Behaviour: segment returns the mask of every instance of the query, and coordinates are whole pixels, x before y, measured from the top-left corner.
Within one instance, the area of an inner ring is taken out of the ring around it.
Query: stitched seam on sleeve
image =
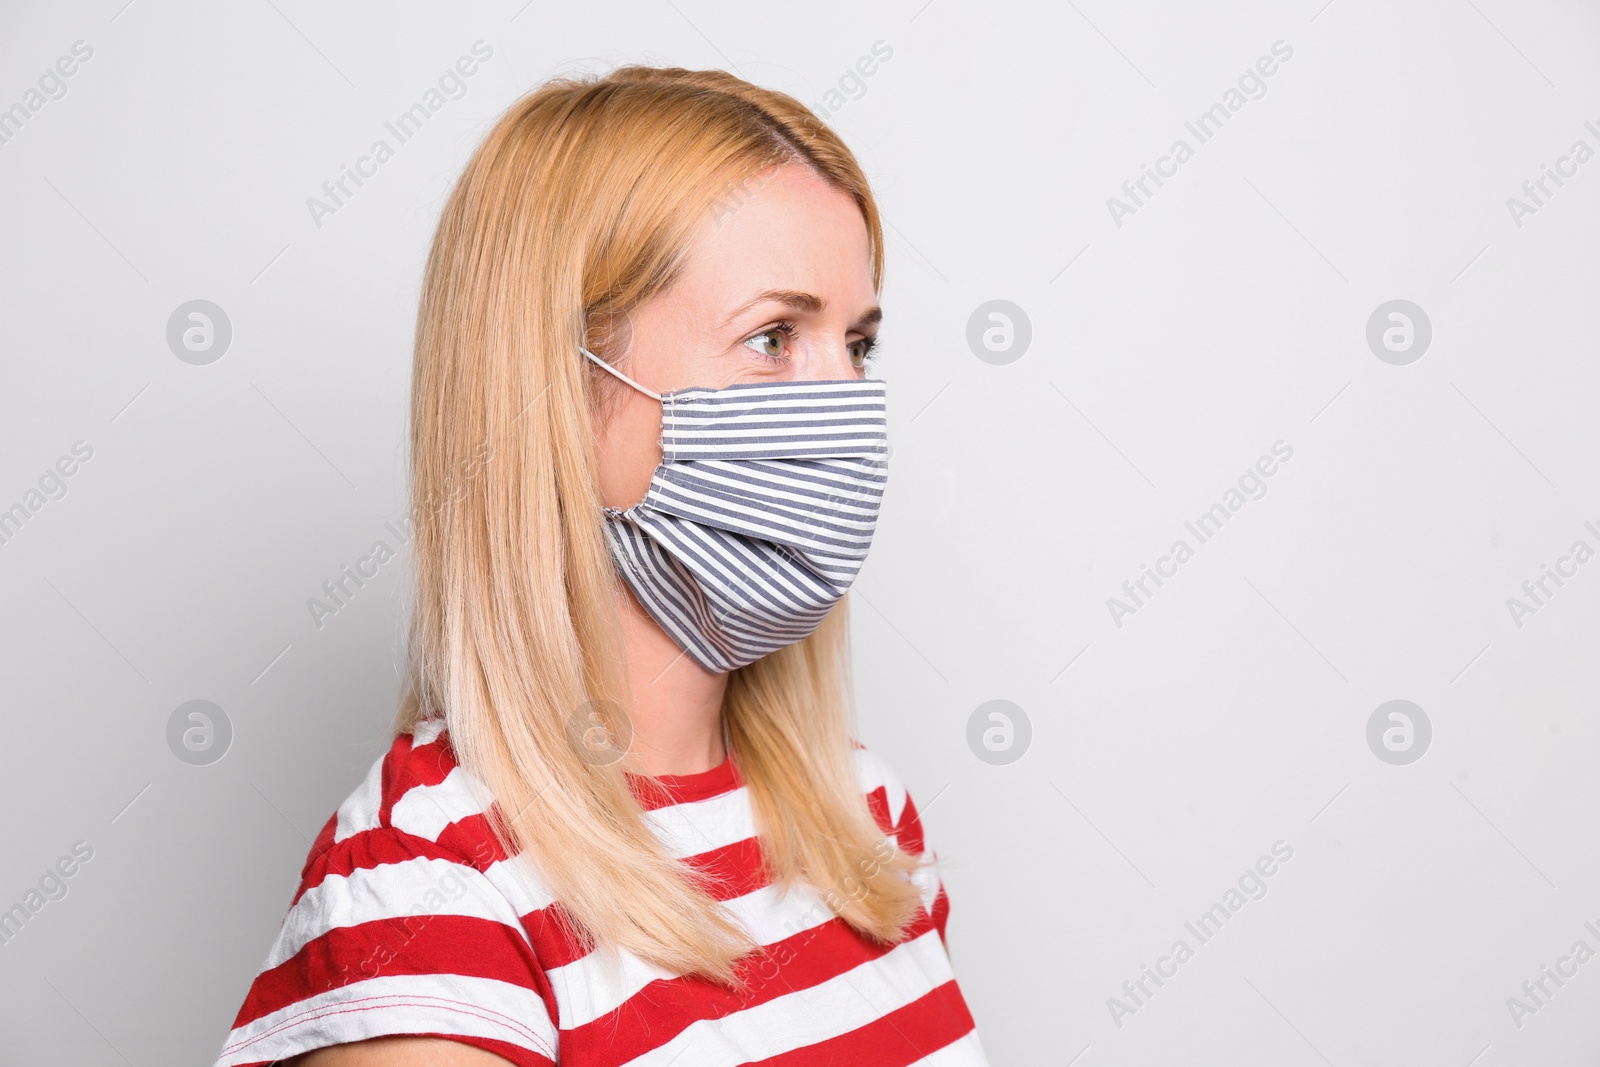
[[[308,1009],[289,1017],[270,1029],[249,1039],[225,1047],[222,1054],[226,1056],[290,1028],[334,1015],[396,1007],[421,1006],[435,1007],[444,1005],[465,1015],[500,1024],[534,1044],[536,1051],[554,1060],[554,1052],[537,1033],[512,1017],[481,1006],[449,998],[428,996],[420,994],[396,994],[377,997],[356,998],[317,1008]],[[363,1004],[368,1001],[385,1001],[380,1004]]]

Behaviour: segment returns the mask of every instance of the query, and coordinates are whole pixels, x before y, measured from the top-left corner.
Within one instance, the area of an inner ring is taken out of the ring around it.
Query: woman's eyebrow
[[[724,328],[757,304],[769,301],[781,303],[798,311],[814,313],[824,310],[827,305],[824,299],[814,294],[788,289],[768,289],[760,292],[732,312],[723,322]],[[863,314],[855,325],[864,326],[879,322],[883,316],[882,307],[874,306]]]

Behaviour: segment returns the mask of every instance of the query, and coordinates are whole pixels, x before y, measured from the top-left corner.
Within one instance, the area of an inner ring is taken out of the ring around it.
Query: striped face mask
[[[628,508],[604,507],[607,540],[612,557],[642,606],[682,649],[708,670],[721,674],[808,636],[849,588],[868,552],[887,476],[888,452],[885,383],[882,379],[739,383],[719,389],[692,387],[657,395],[583,348],[583,354],[633,388],[661,402],[661,458],[642,502]]]

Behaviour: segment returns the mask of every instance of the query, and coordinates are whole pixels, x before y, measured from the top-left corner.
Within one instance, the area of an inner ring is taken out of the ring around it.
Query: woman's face
[[[718,203],[699,231],[677,281],[629,315],[630,348],[614,365],[645,387],[661,394],[690,386],[716,388],[742,382],[861,379],[881,314],[872,288],[868,236],[860,210],[850,195],[823,182],[805,165],[787,164],[759,173]],[[617,394],[598,432],[600,487],[605,506],[628,507],[641,501],[660,459],[661,404],[607,375]]]

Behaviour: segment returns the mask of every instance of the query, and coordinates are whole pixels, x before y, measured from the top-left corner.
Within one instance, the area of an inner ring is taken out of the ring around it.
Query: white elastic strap
[[[580,346],[580,351],[591,360],[610,373],[642,393],[658,401],[662,401],[662,395],[648,389],[635,381],[592,353],[587,348]]]

